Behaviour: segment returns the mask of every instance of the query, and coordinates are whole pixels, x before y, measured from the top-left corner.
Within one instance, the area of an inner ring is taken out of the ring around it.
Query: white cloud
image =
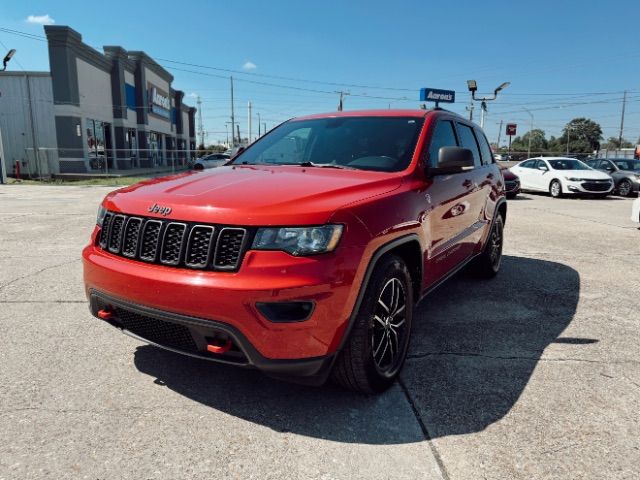
[[[51,25],[55,23],[55,20],[48,14],[44,14],[46,15],[29,15],[26,20],[27,23],[43,25]]]
[[[245,64],[241,67],[245,70],[254,70],[258,67],[253,62],[249,61],[248,61],[244,63]]]

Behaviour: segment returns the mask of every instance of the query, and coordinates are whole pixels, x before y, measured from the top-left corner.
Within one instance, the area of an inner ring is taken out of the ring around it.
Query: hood
[[[391,191],[399,187],[402,181],[400,175],[381,172],[293,166],[247,166],[224,167],[149,180],[108,194],[104,204],[105,208],[136,215],[161,217],[168,207],[171,211],[164,218],[188,221],[234,225],[289,225],[322,224],[340,207]],[[151,214],[150,209],[154,204],[158,207]]]

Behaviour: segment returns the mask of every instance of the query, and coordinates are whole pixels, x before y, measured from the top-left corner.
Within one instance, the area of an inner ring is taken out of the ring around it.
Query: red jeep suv
[[[258,368],[269,375],[320,385],[332,376],[341,385],[360,392],[379,392],[390,386],[402,368],[408,349],[415,303],[468,263],[480,277],[495,276],[500,266],[506,210],[503,178],[481,129],[454,113],[438,109],[341,112],[296,118],[283,123],[222,167],[150,180],[112,192],[103,200],[91,241],[83,253],[85,286],[93,315],[147,343],[187,355],[239,366]]]

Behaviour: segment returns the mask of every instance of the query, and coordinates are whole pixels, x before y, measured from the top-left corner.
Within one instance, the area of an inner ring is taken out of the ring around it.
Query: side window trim
[[[430,159],[430,152],[435,136],[437,129],[441,123],[449,123],[454,136],[456,142],[456,146],[460,146],[460,141],[457,130],[455,124],[456,122],[451,118],[444,117],[437,120],[432,130],[432,134],[429,142],[425,144],[423,151],[422,160],[424,167],[431,166],[435,167],[438,159]]]
[[[458,138],[458,142],[459,146],[462,146],[460,139],[460,135],[458,131],[459,126],[463,126],[469,128],[471,132],[473,138],[475,142],[476,147],[480,162],[480,165],[475,167],[479,167],[483,166],[481,150],[479,144],[477,137],[476,139],[475,131],[474,127],[465,123],[460,121],[456,121],[455,124],[456,137]]]

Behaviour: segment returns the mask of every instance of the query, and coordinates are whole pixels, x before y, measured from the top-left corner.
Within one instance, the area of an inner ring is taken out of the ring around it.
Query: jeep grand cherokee
[[[330,376],[345,387],[362,392],[380,392],[391,385],[403,366],[410,338],[414,304],[467,263],[481,276],[491,277],[499,271],[506,210],[503,179],[482,130],[453,112],[437,110],[390,110],[332,113],[291,119],[264,136],[223,167],[150,180],[109,193],[100,206],[95,231],[83,253],[85,285],[93,315],[150,344],[203,359],[259,369],[268,374],[311,384],[323,384]]]

